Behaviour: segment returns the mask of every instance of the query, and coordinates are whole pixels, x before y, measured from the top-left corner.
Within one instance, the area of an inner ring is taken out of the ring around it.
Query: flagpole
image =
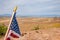
[[[6,32],[4,40],[6,39],[10,26],[11,23],[15,12],[16,12],[17,8],[17,6],[16,6],[13,11],[13,12],[10,22],[8,26],[7,32]]]

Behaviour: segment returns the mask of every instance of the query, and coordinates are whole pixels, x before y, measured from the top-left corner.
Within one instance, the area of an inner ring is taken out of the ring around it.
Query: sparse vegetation
[[[39,30],[39,28],[40,30],[39,25],[36,26],[32,29],[35,30]]]
[[[0,24],[0,37],[5,35],[7,28],[4,24]]]

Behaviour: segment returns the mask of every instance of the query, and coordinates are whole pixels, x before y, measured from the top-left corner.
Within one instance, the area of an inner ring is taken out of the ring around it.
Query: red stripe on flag
[[[9,35],[15,38],[20,38],[18,36],[13,33],[12,33]]]
[[[12,40],[9,38],[9,37],[5,39],[7,40]]]

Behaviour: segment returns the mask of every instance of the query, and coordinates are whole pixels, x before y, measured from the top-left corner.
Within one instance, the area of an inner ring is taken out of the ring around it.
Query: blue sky
[[[60,0],[0,0],[0,14],[12,14],[13,10],[13,8],[17,5],[18,6],[17,15],[23,16],[34,15],[40,16],[41,15],[60,15]]]

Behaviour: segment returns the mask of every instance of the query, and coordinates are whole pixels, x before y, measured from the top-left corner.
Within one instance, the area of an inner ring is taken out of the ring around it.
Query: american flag
[[[11,37],[15,38],[19,38],[21,34],[19,28],[16,18],[16,12],[15,12],[12,19],[9,30],[8,31],[7,35],[5,40],[11,40]]]

